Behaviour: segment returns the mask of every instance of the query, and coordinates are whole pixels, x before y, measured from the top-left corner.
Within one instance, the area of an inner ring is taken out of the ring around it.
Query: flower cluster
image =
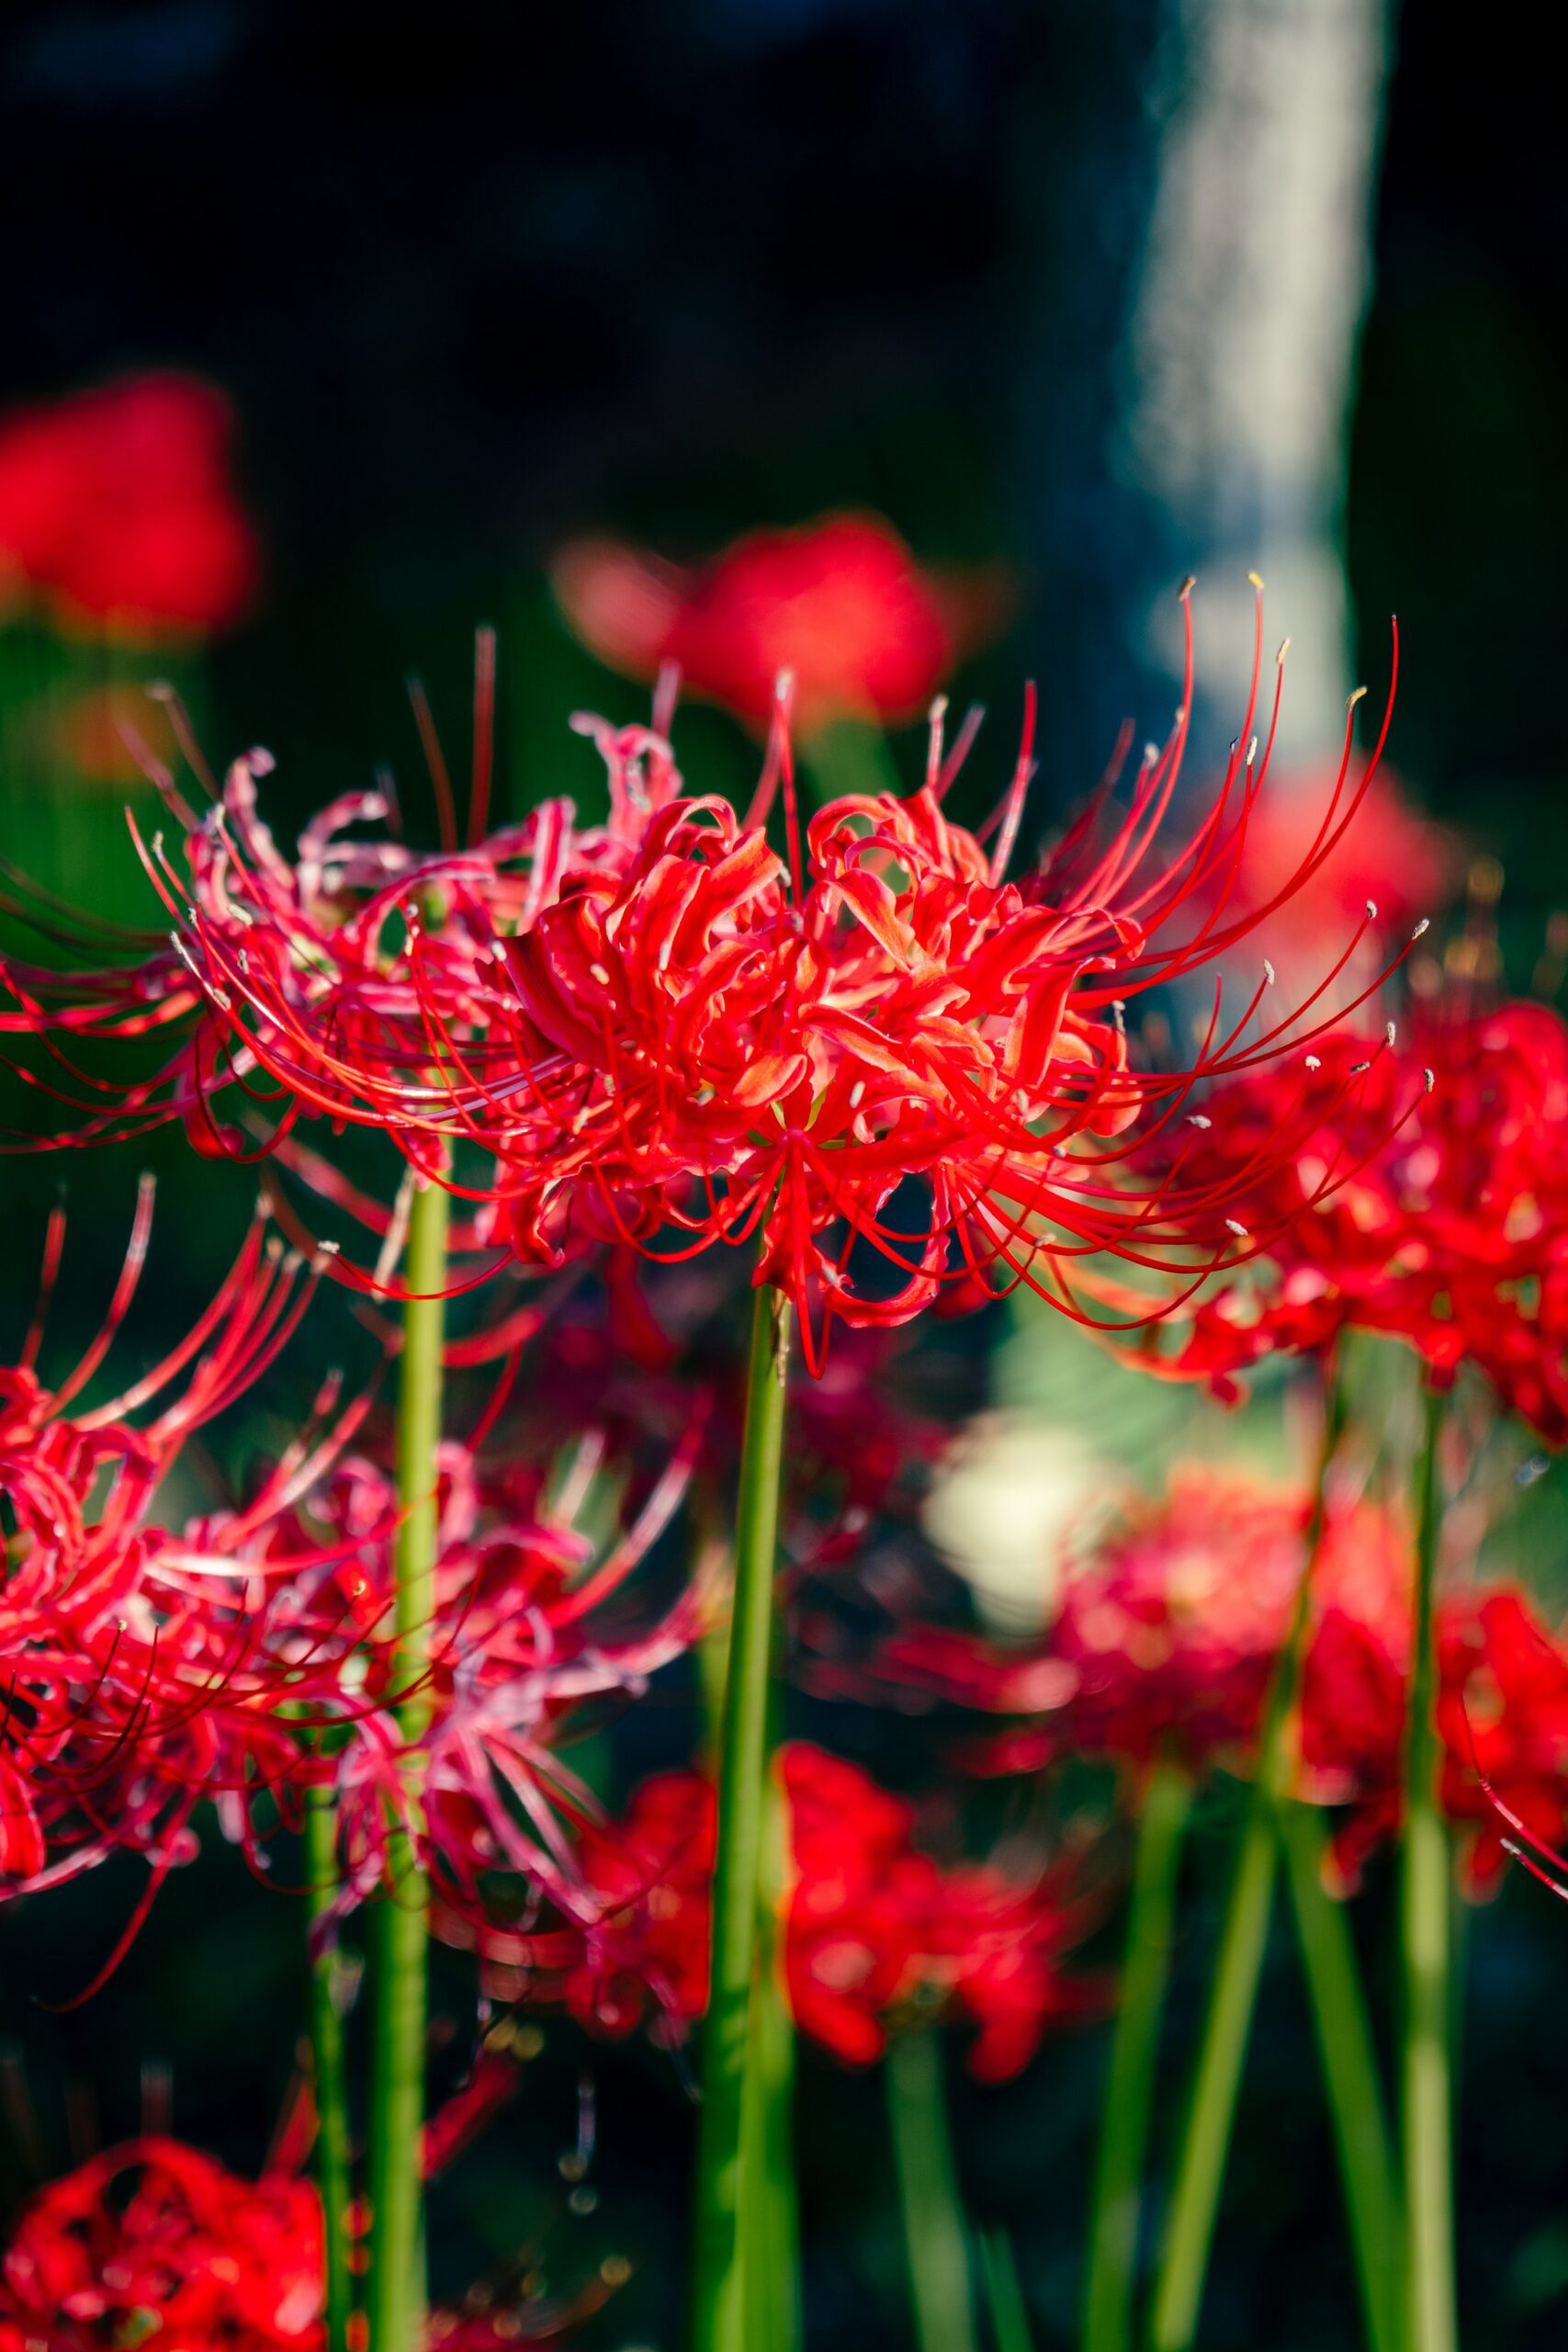
[[[440,1449],[434,1604],[423,1693],[429,1721],[419,1736],[418,1801],[405,1768],[407,1737],[390,1619],[397,1508],[391,1478],[374,1461],[349,1454],[311,1490],[297,1527],[277,1532],[258,1567],[276,1580],[258,1640],[282,1670],[297,1660],[318,1692],[317,1720],[333,1757],[316,1770],[333,1785],[344,1849],[344,1905],[368,1897],[386,1876],[393,1842],[407,1835],[445,1905],[474,1922],[486,1919],[486,1881],[505,1872],[588,1926],[599,1907],[567,1831],[592,1816],[592,1802],[559,1752],[563,1718],[588,1701],[639,1692],[652,1675],[688,1647],[700,1624],[701,1595],[687,1588],[653,1613],[623,1604],[624,1588],[678,1507],[690,1469],[690,1448],[674,1455],[635,1518],[600,1553],[571,1523],[598,1467],[599,1449],[587,1432],[560,1494],[547,1498],[547,1471],[508,1460],[492,1468],[472,1449],[450,1441]]]
[[[231,470],[231,413],[224,397],[207,384],[176,375],[152,374],[77,393],[51,406],[14,412],[0,419],[0,607],[21,592],[50,597],[69,616],[88,616],[141,634],[212,630],[234,622],[253,595],[260,569],[254,535],[237,501]]]
[[[498,1466],[455,1440],[440,1451],[437,1553],[414,1797],[392,1603],[399,1509],[391,1477],[370,1452],[353,1450],[371,1410],[368,1394],[344,1406],[330,1379],[310,1419],[244,1499],[171,1526],[159,1523],[158,1497],[186,1437],[244,1393],[288,1343],[313,1283],[257,1218],[230,1274],[191,1334],[130,1389],[87,1412],[77,1402],[126,1316],[146,1250],[152,1199],[145,1187],[127,1267],[98,1341],[55,1391],[36,1372],[41,1317],[17,1364],[0,1374],[0,1488],[7,1506],[7,1575],[0,1594],[0,1660],[7,1698],[0,1740],[0,1899],[62,1882],[125,1849],[149,1861],[150,1883],[107,1967],[137,1929],[167,1871],[195,1857],[197,1808],[214,1803],[223,1832],[264,1871],[274,1830],[297,1826],[310,1787],[333,1786],[344,1853],[342,1908],[367,1897],[387,1872],[391,1840],[406,1833],[449,1903],[481,1917],[480,1880],[507,1868],[581,1919],[592,1910],[558,1815],[582,1820],[587,1799],[554,1752],[562,1717],[589,1698],[635,1690],[694,1637],[705,1603],[699,1588],[678,1591],[653,1611],[624,1600],[626,1583],[678,1509],[703,1429],[699,1419],[653,1476],[631,1487],[605,1545],[589,1542],[571,1522],[592,1494],[604,1521],[603,1441],[583,1427],[567,1461],[505,1453]],[[132,1417],[172,1389],[155,1418]]]
[[[976,2028],[969,2065],[981,2080],[1003,2080],[1026,2064],[1051,2022],[1085,2016],[1102,2005],[1102,1986],[1064,1973],[1061,1960],[1087,1926],[1082,1905],[1068,1899],[1060,1874],[1023,1878],[992,1861],[944,1869],[914,1842],[911,1806],[881,1789],[859,1768],[807,1743],[793,1742],[778,1758],[789,1835],[780,1965],[798,2028],[847,2064],[867,2064],[882,2055],[890,2030],[944,2018]],[[641,1784],[619,1819],[581,1838],[581,1871],[599,1894],[600,1922],[590,1938],[490,1929],[476,1939],[496,1990],[559,2000],[586,2024],[613,2036],[629,2031],[653,2011],[656,2035],[677,2041],[706,2007],[715,1816],[713,1784],[699,1772],[661,1773]]]
[[[1246,926],[1200,924],[1168,945],[1161,936],[1195,889],[1235,864],[1257,780],[1236,765],[1201,838],[1156,876],[1139,870],[1180,765],[1180,732],[1142,772],[1133,811],[1103,855],[1079,870],[1077,840],[1021,887],[1002,880],[1029,756],[994,851],[945,819],[934,782],[907,800],[860,797],[824,808],[787,862],[724,803],[676,800],[655,816],[623,876],[585,878],[504,947],[495,967],[494,1020],[482,1049],[464,1054],[448,1115],[497,1154],[513,1247],[525,1261],[556,1263],[581,1238],[674,1237],[671,1248],[760,1237],[763,1275],[785,1290],[812,1320],[893,1323],[997,1266],[1077,1313],[1073,1284],[1084,1261],[1106,1252],[1186,1287],[1245,1239],[1224,1184],[1190,1182],[1180,1159],[1140,1181],[1136,1153],[1168,1126],[1194,1080],[1268,1058],[1295,1024],[1248,1034],[1254,1005],[1206,1041],[1193,1070],[1156,1072],[1134,1063],[1121,1014],[1127,998],[1171,981],[1235,945]],[[911,1222],[892,1204],[906,1180],[918,1178],[928,1207]],[[854,1253],[882,1260],[892,1282],[875,1288],[859,1271]]]
[[[1547,1006],[1517,1001],[1421,1028],[1412,1045],[1373,1051],[1341,1035],[1320,1042],[1305,1067],[1253,1072],[1244,1085],[1217,1087],[1204,1101],[1204,1129],[1183,1164],[1192,1181],[1232,1188],[1239,1217],[1267,1233],[1272,1272],[1252,1285],[1227,1288],[1200,1304],[1174,1363],[1230,1395],[1236,1372],[1276,1350],[1323,1351],[1348,1325],[1394,1334],[1415,1348],[1441,1385],[1467,1360],[1485,1374],[1505,1403],[1554,1443],[1568,1438],[1568,1023]]]

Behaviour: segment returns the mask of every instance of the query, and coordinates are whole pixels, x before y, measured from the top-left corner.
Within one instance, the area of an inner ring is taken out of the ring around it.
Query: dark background
[[[564,534],[608,525],[682,556],[744,526],[863,501],[887,512],[926,557],[1011,562],[1021,585],[1012,632],[965,679],[1006,712],[1030,673],[1071,716],[1047,790],[1063,800],[1092,778],[1087,745],[1109,742],[1129,690],[1111,658],[1080,655],[1103,588],[1051,534],[1038,483],[1092,394],[1119,298],[1120,209],[1137,206],[1141,160],[1116,98],[1151,34],[1151,6],[869,0],[690,0],[552,12],[453,4],[397,26],[387,12],[189,0],[126,7],[11,5],[0,35],[0,185],[6,220],[0,404],[149,364],[186,364],[229,387],[242,417],[243,486],[266,537],[267,589],[254,620],[208,658],[206,726],[219,752],[260,739],[280,754],[279,805],[302,809],[412,749],[400,677],[416,664],[459,721],[473,623],[499,621],[512,803],[592,783],[592,761],[561,723],[581,699],[628,715],[641,698],[575,649],[554,615],[542,566]],[[1382,678],[1387,612],[1399,609],[1407,653],[1393,750],[1410,787],[1504,861],[1506,946],[1521,980],[1567,884],[1559,575],[1568,506],[1560,88],[1507,33],[1412,7],[1399,24],[1350,459],[1347,550],[1368,676]],[[291,1912],[222,1850],[177,1879],[106,1996],[57,2022],[30,2006],[69,1993],[101,1954],[138,1883],[131,1865],[3,1924],[0,1998],[23,2044],[47,2156],[134,2125],[148,2069],[170,2069],[175,2124],[244,2165],[260,2160],[300,2024]],[[1568,1918],[1523,1882],[1472,1926],[1460,2213],[1472,2351],[1559,2342],[1568,2277],[1568,2040],[1562,2003]],[[690,2121],[674,2069],[655,2055],[592,2053],[556,2032],[514,2111],[436,2208],[449,2279],[536,2226],[565,2284],[612,2244],[644,2264],[595,2340],[669,2342],[675,2223],[660,2201],[683,2173]],[[1204,2340],[1305,2347],[1349,2341],[1353,2309],[1304,2012],[1285,1952],[1270,1982],[1239,2132]],[[1041,2345],[1070,2342],[1099,2040],[1055,2044],[1015,2087],[956,2094],[964,2170],[976,2214],[1013,2227]],[[876,2087],[806,2061],[802,2127],[812,2347],[902,2343],[898,2259]],[[194,1302],[244,1214],[244,1187],[180,1180],[186,1205],[156,1243],[161,1298]],[[553,2158],[574,2139],[578,2069],[600,2086],[599,2214],[566,2217]],[[64,1307],[87,1325],[87,1275],[115,1253],[133,1171],[71,1173],[95,1208]],[[1183,2050],[1201,1998],[1219,1840],[1200,1848],[1177,1996]],[[19,1327],[53,1162],[8,1169]],[[694,713],[682,752],[728,779],[750,754],[726,720]],[[28,2172],[26,2119],[14,2100],[10,2176]],[[456,2014],[468,1991],[455,1963],[442,1982]],[[1381,1970],[1381,1894],[1363,1923]]]

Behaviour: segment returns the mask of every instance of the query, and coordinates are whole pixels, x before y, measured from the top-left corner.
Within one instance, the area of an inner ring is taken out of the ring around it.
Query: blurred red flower
[[[982,1746],[974,1759],[987,1770],[1032,1770],[1068,1754],[1100,1755],[1143,1767],[1165,1749],[1199,1770],[1219,1758],[1243,1770],[1305,1563],[1308,1500],[1239,1472],[1179,1464],[1159,1498],[1129,1499],[1090,1555],[1066,1567],[1055,1621],[1039,1640],[1013,1645],[941,1629],[911,1630],[888,1644],[883,1668],[889,1676],[968,1706],[1016,1718],[1011,1729]],[[1375,1619],[1408,1581],[1408,1539],[1397,1517],[1366,1504],[1331,1510],[1314,1580],[1319,1614],[1350,1600],[1358,1615]]]
[[[1090,2013],[1102,2004],[1101,1985],[1064,1973],[1060,1961],[1089,1924],[1055,1873],[1026,1880],[988,1862],[944,1870],[913,1842],[913,1808],[880,1789],[862,1770],[805,1742],[782,1748],[779,1762],[789,1822],[789,1876],[784,1908],[783,1969],[791,2009],[800,2030],[848,2064],[868,2064],[881,2056],[890,2030],[941,2018],[977,2028],[968,2062],[978,2078],[1002,2080],[1026,2064],[1049,2023]],[[583,2021],[613,2035],[631,2031],[653,2008],[655,2038],[676,2042],[706,2007],[716,1810],[711,1781],[694,1770],[660,1774],[642,1783],[618,1820],[581,1838],[582,1870],[601,1895],[602,1921],[592,1937],[576,1942],[488,1934],[479,1946],[489,1966],[526,1994],[561,1997]]]
[[[1386,765],[1371,783],[1349,832],[1340,832],[1332,820],[1334,774],[1280,774],[1259,801],[1248,828],[1246,862],[1224,889],[1224,913],[1267,921],[1269,953],[1287,980],[1316,979],[1349,937],[1362,933],[1351,983],[1365,980],[1365,963],[1382,960],[1385,944],[1403,943],[1421,919],[1435,917],[1452,899],[1464,876],[1464,851],[1457,833],[1416,808]]]
[[[176,2352],[320,2352],[326,2341],[322,2316],[322,2239],[317,2194],[307,2182],[276,2174],[253,2185],[232,2175],[198,2151],[169,2139],[150,2137],[103,2154],[39,2192],[23,2211],[0,2265],[0,2352],[120,2352],[129,2346],[166,2344]]]
[[[1438,1604],[1437,1629],[1440,1682],[1436,1717],[1442,1743],[1440,1796],[1449,1819],[1464,1830],[1463,1876],[1472,1894],[1489,1893],[1505,1868],[1510,1836],[1559,1849],[1568,1836],[1568,1647],[1544,1625],[1523,1590],[1506,1584],[1448,1596]],[[1408,1603],[1374,1620],[1346,1607],[1327,1611],[1306,1663],[1303,1691],[1302,1748],[1306,1793],[1348,1809],[1332,1848],[1336,1867],[1345,1884],[1356,1886],[1370,1855],[1398,1833],[1403,1804],[1402,1757],[1409,1673],[1410,1630]]]
[[[608,666],[638,680],[652,680],[665,663],[676,664],[684,684],[761,728],[769,721],[780,673],[791,674],[799,725],[806,735],[841,717],[896,724],[921,716],[964,650],[996,629],[1005,604],[1001,577],[992,571],[953,578],[923,569],[891,526],[872,514],[829,514],[799,529],[750,532],[695,571],[687,571],[617,542],[592,538],[570,545],[557,559],[552,578],[563,612],[590,650]]]
[[[1010,1645],[945,1629],[913,1629],[887,1645],[883,1671],[897,1682],[1011,1722],[1003,1733],[969,1744],[968,1762],[987,1773],[1032,1772],[1070,1755],[1103,1756],[1144,1769],[1161,1751],[1199,1770],[1218,1760],[1244,1774],[1305,1559],[1308,1498],[1233,1472],[1179,1465],[1159,1499],[1130,1503],[1091,1556],[1066,1570],[1058,1617],[1039,1640]],[[1342,1886],[1357,1885],[1369,1856],[1398,1832],[1411,1646],[1412,1566],[1409,1532],[1402,1514],[1367,1500],[1338,1506],[1332,1498],[1315,1568],[1301,1694],[1299,1794],[1341,1813],[1331,1850]],[[1551,1849],[1568,1841],[1568,1645],[1547,1630],[1521,1589],[1506,1583],[1444,1595],[1437,1610],[1443,1807],[1463,1832],[1464,1879],[1472,1892],[1484,1892],[1501,1872],[1509,1830]]]
[[[199,2150],[167,2137],[149,2135],[100,2154],[37,2193],[18,2216],[0,2261],[0,2352],[325,2352],[322,2229],[317,2188],[290,2170],[272,2168],[255,2184],[231,2173]],[[505,2352],[508,2346],[557,2344],[569,2325],[606,2301],[613,2275],[603,2275],[574,2298],[476,2291],[461,2306],[430,2311],[423,2337],[430,2352]]]
[[[226,397],[207,383],[172,373],[153,373],[71,395],[52,405],[14,412],[0,420],[0,593],[44,593],[70,612],[124,625],[134,632],[210,631],[232,624],[253,596],[260,572],[256,537],[238,502],[231,473],[232,413]]]

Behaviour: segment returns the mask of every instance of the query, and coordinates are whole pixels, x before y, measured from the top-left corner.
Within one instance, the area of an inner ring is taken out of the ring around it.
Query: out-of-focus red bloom
[[[323,2236],[315,2187],[289,2171],[274,2169],[254,2184],[230,2172],[204,2153],[167,2137],[147,2136],[96,2157],[37,2194],[21,2212],[0,2260],[0,2352],[325,2352]],[[606,2301],[608,2283],[600,2282],[572,2301],[478,2291],[459,2308],[431,2311],[424,2334],[429,2352],[504,2352],[509,2346],[557,2344],[570,2323]]]
[[[781,1767],[789,1804],[794,1875],[785,1915],[785,1975],[792,2009],[801,2029],[849,2064],[863,2063],[881,2055],[889,2028],[922,2014],[942,2015],[977,2029],[968,2054],[971,2071],[982,2080],[1005,2080],[1029,2062],[1049,2023],[1089,2015],[1102,2000],[1102,1986],[1064,1974],[1060,1962],[1087,1923],[1063,1897],[1061,1883],[1021,1883],[988,1862],[943,1871],[912,1844],[913,1811],[880,1790],[857,1768],[798,1742],[784,1750]]]
[[[1198,1769],[1219,1759],[1243,1773],[1306,1558],[1307,1498],[1211,1468],[1178,1467],[1159,1500],[1131,1504],[1092,1556],[1066,1571],[1059,1616],[1043,1638],[1010,1646],[956,1632],[918,1628],[888,1645],[884,1670],[899,1683],[1010,1721],[1008,1730],[970,1747],[970,1761],[987,1772],[1033,1771],[1066,1755],[1104,1756],[1142,1768],[1162,1750]],[[1341,1883],[1357,1884],[1368,1857],[1398,1831],[1411,1647],[1412,1573],[1409,1532],[1400,1514],[1366,1500],[1346,1507],[1332,1498],[1314,1569],[1299,1717],[1300,1795],[1342,1813],[1332,1849]],[[1443,1597],[1437,1611],[1443,1807],[1463,1830],[1466,1883],[1483,1892],[1500,1872],[1508,1829],[1550,1849],[1568,1840],[1568,1646],[1544,1628],[1523,1592],[1506,1584]]]
[[[1568,1025],[1549,1007],[1518,1001],[1424,1028],[1411,1047],[1378,1050],[1343,1035],[1322,1041],[1305,1069],[1258,1070],[1206,1098],[1204,1131],[1183,1164],[1190,1181],[1229,1188],[1242,1218],[1266,1233],[1275,1274],[1206,1299],[1195,1312],[1173,1367],[1233,1394],[1235,1373],[1274,1349],[1321,1350],[1347,1325],[1394,1334],[1416,1348],[1438,1383],[1450,1382],[1461,1360],[1477,1363],[1506,1403],[1553,1443],[1568,1442]],[[1423,1060],[1437,1080],[1421,1095]]]
[[[253,596],[260,571],[255,536],[238,503],[231,472],[232,413],[216,388],[179,374],[151,374],[67,397],[51,406],[17,411],[0,420],[0,596],[28,590],[55,597],[67,610],[123,624],[138,632],[207,631],[232,624]]]
[[[170,2352],[320,2352],[326,2340],[322,2316],[322,2243],[319,2203],[309,2183],[281,2175],[246,2183],[196,2149],[165,2138],[147,2138],[99,2155],[37,2195],[22,2213],[0,2265],[0,2352],[122,2352],[127,2346],[170,2346]]]
[[[1439,1602],[1437,1623],[1440,1686],[1437,1713],[1442,1748],[1440,1797],[1449,1818],[1465,1830],[1464,1879],[1472,1894],[1488,1893],[1504,1870],[1509,1834],[1560,1848],[1568,1835],[1568,1649],[1543,1625],[1522,1590],[1505,1585],[1451,1596]],[[1303,1677],[1302,1748],[1307,1794],[1348,1808],[1333,1847],[1337,1870],[1346,1884],[1355,1886],[1371,1854],[1398,1832],[1402,1808],[1402,1751],[1409,1679],[1409,1607],[1374,1616],[1339,1608],[1325,1615]]]
[[[1305,1563],[1307,1499],[1237,1473],[1179,1464],[1159,1498],[1130,1500],[1093,1555],[1066,1570],[1058,1615],[1040,1640],[1014,1646],[936,1629],[902,1634],[886,1651],[886,1672],[963,1704],[1016,1719],[1010,1730],[982,1747],[977,1758],[988,1770],[1032,1770],[1066,1753],[1103,1756],[1144,1766],[1161,1749],[1179,1754],[1196,1770],[1220,1756],[1240,1766],[1253,1736]],[[1314,1573],[1314,1596],[1324,1626],[1347,1600],[1363,1616],[1408,1581],[1408,1544],[1396,1518],[1365,1504],[1331,1510]]]
[[[555,590],[570,623],[598,659],[633,678],[652,681],[667,662],[676,665],[686,686],[761,727],[769,721],[781,673],[792,675],[800,726],[807,733],[842,717],[897,723],[921,716],[963,652],[996,628],[1004,603],[998,576],[950,577],[923,569],[891,526],[872,514],[829,514],[799,529],[749,533],[696,571],[687,571],[611,539],[587,539],[569,546],[556,560]]]
[[[944,2018],[977,2028],[968,2063],[980,2079],[1002,2080],[1028,2063],[1049,2023],[1084,2015],[1100,2004],[1101,1987],[1062,1973],[1061,1961],[1087,1924],[1055,1876],[1024,1882],[989,1862],[944,1870],[913,1842],[913,1809],[877,1787],[862,1770],[805,1743],[790,1743],[779,1756],[789,1824],[790,1873],[784,1911],[783,1965],[791,2009],[801,2030],[849,2064],[874,2062],[897,2027]],[[499,1984],[560,1998],[586,2023],[612,2035],[629,2031],[654,2009],[656,2037],[677,2041],[706,2006],[716,1814],[712,1783],[696,1772],[670,1772],[644,1782],[618,1821],[582,1838],[582,1869],[601,1897],[601,1923],[590,1939],[531,1939],[492,1931],[479,1946]]]
[[[1315,984],[1327,960],[1356,930],[1369,903],[1376,910],[1363,947],[1369,958],[1381,962],[1389,945],[1398,946],[1421,919],[1434,917],[1451,900],[1463,877],[1463,853],[1452,831],[1416,809],[1385,766],[1370,786],[1351,831],[1341,838],[1302,886],[1291,884],[1318,847],[1333,790],[1333,775],[1282,775],[1259,803],[1248,833],[1247,861],[1226,899],[1231,917],[1270,908],[1268,950],[1288,982]],[[1365,982],[1369,971],[1358,968],[1345,992]]]

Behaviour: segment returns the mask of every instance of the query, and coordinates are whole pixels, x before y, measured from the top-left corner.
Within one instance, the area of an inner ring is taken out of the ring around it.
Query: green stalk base
[[[326,2352],[347,2352],[354,2295],[348,2260],[352,2187],[344,2048],[344,2019],[337,1995],[342,1964],[336,1951],[320,1952],[310,1962],[310,2025],[313,2095],[317,2116],[314,2170],[322,2210],[324,2241]],[[337,1883],[335,1806],[332,1788],[312,1788],[308,1794],[305,1822],[305,1850],[312,1925],[329,1909]]]
[[[1425,1438],[1417,1473],[1414,1664],[1404,1758],[1405,1808],[1400,1922],[1403,1990],[1401,2120],[1407,2239],[1407,2321],[1409,2344],[1418,2352],[1456,2352],[1458,2335],[1452,2181],[1452,2092],[1450,2057],[1450,1856],[1438,1791],[1440,1743],[1435,1718],[1438,1679],[1434,1600],[1441,1513],[1437,1457],[1442,1414],[1442,1398],[1427,1392]]]
[[[891,2041],[884,2066],[891,2134],[901,2206],[919,2352],[976,2352],[968,2240],[946,2119],[941,2040],[935,2030],[907,2032]]]
[[[374,1990],[368,2169],[371,2223],[368,2293],[369,2352],[422,2352],[424,2315],[422,2161],[428,1971],[428,1891],[412,1848],[402,1832],[393,1832],[389,1892],[370,1916],[369,1953]],[[448,1195],[432,1182],[413,1192],[405,1259],[407,1290],[397,1428],[397,1487],[401,1517],[395,1551],[395,1619],[398,1685],[406,1692],[399,1710],[411,1775],[417,1772],[417,1747],[430,1718],[430,1698],[423,1680],[428,1664],[438,1528],[436,1460],[442,1428],[443,1364]],[[411,1783],[408,1800],[417,1817],[423,1790]]]
[[[1145,2164],[1161,2026],[1168,1976],[1179,1865],[1194,1792],[1189,1774],[1163,1760],[1151,1768],[1145,1789],[1127,1923],[1127,1938],[1105,2096],[1091,2209],[1082,2326],[1082,2352],[1126,2352],[1132,2341],[1132,2313],[1136,2276],[1142,2181]]]
[[[751,1996],[759,1952],[766,1804],[769,1679],[774,1607],[773,1578],[784,1423],[789,1307],[777,1292],[760,1285],[754,1298],[739,1503],[732,1615],[722,1719],[709,2004],[704,2035],[695,2196],[692,2332],[694,2352],[748,2352],[743,2208],[746,2086],[751,2050]]]

